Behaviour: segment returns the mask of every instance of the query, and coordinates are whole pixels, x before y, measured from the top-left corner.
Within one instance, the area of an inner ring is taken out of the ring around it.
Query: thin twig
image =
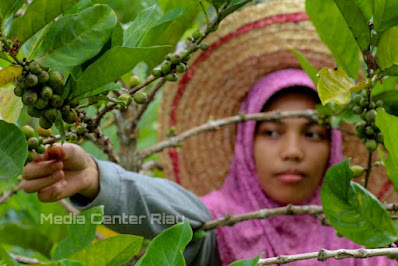
[[[260,259],[257,265],[260,266],[274,264],[284,264],[292,262],[301,260],[316,259],[319,261],[325,261],[331,258],[338,260],[348,258],[366,258],[378,256],[394,256],[398,255],[398,248],[389,248],[367,249],[362,248],[360,249],[344,249],[332,250],[322,249],[317,252],[313,252],[300,254],[290,255],[280,255],[277,257],[262,259]]]
[[[207,27],[209,27],[210,23],[209,18],[203,4],[201,0],[198,0],[200,6],[204,14],[206,19]]]
[[[119,157],[115,151],[114,151],[112,142],[110,141],[109,137],[104,135],[100,127],[97,127],[94,132],[93,134],[86,134],[87,137],[101,149],[104,153],[108,155],[109,160],[118,164],[121,162]]]
[[[16,254],[12,253],[9,253],[10,256],[14,258],[17,262],[24,264],[43,264],[45,263],[37,259],[31,258]]]
[[[369,151],[368,160],[368,164],[366,170],[366,175],[364,185],[365,188],[367,188],[368,183],[371,171],[372,165],[372,156],[373,152]]]
[[[9,191],[5,193],[5,194],[0,197],[0,204],[4,203],[5,202],[12,196],[22,188],[22,182],[20,182]]]
[[[155,145],[139,152],[140,159],[144,159],[151,155],[161,151],[169,147],[175,147],[180,143],[187,138],[197,135],[200,133],[213,130],[217,130],[219,127],[231,124],[243,122],[251,120],[261,121],[266,120],[276,120],[286,118],[291,118],[304,117],[308,118],[313,121],[317,121],[316,110],[305,110],[303,111],[297,111],[281,112],[277,111],[261,113],[248,114],[246,115],[244,114],[232,116],[217,120],[211,120],[206,123],[200,125],[196,127],[190,129],[184,132],[177,136],[170,138],[158,143]]]

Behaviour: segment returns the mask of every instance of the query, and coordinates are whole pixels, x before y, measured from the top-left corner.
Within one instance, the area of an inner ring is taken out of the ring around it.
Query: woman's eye
[[[272,137],[275,137],[279,135],[278,131],[276,130],[265,130],[264,133],[264,135]]]
[[[313,139],[321,139],[322,137],[320,133],[313,131],[309,131],[305,133],[305,136]]]

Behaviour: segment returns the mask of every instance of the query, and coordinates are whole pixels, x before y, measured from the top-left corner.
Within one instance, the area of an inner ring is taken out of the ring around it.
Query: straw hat
[[[211,46],[207,51],[196,52],[189,63],[189,70],[180,77],[178,83],[168,84],[164,89],[159,115],[159,139],[163,141],[172,126],[176,129],[177,134],[209,121],[238,114],[241,103],[252,86],[262,77],[276,70],[287,68],[301,68],[294,54],[287,48],[293,48],[301,52],[316,68],[326,67],[335,67],[335,62],[326,46],[321,42],[306,14],[303,0],[279,0],[248,7],[227,17],[221,24],[218,30],[203,40]],[[161,154],[166,177],[180,184],[198,195],[203,195],[220,188],[227,174],[233,154],[236,134],[236,124],[222,127],[215,131],[203,133],[185,140],[182,147],[165,149]],[[366,166],[367,152],[363,144],[356,138],[345,136],[343,140],[354,145],[344,145],[344,152],[347,157],[355,153],[354,163]],[[383,199],[396,196],[391,185],[386,184],[386,179],[372,177],[370,181],[371,190]],[[373,175],[386,176],[380,167]]]

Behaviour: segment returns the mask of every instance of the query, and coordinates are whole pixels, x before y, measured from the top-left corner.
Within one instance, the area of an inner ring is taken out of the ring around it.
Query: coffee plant
[[[139,156],[138,150],[155,144],[153,123],[156,112],[159,90],[165,82],[175,82],[180,74],[188,71],[187,63],[197,50],[207,50],[206,36],[217,30],[219,23],[228,15],[244,6],[261,1],[239,0],[160,0],[138,1],[116,0],[1,0],[0,5],[0,213],[0,264],[17,266],[19,262],[52,265],[119,265],[130,262],[140,265],[165,265],[163,254],[167,253],[174,265],[186,265],[182,251],[190,241],[206,234],[201,230],[193,232],[187,221],[169,228],[150,241],[138,236],[117,234],[100,225],[103,214],[103,207],[94,207],[76,216],[70,215],[70,223],[52,225],[39,222],[40,214],[66,214],[65,209],[55,203],[40,204],[35,195],[18,192],[23,167],[34,159],[34,152],[44,154],[48,146],[58,142],[78,143],[95,156],[119,163],[129,170],[140,171],[148,160],[157,159],[156,155]],[[327,219],[339,234],[369,248],[387,247],[398,243],[397,220],[393,220],[396,208],[388,208],[366,189],[373,167],[385,167],[393,186],[398,192],[398,143],[394,141],[398,133],[398,93],[396,86],[398,78],[398,4],[395,0],[306,0],[306,10],[323,42],[328,46],[337,63],[337,67],[317,70],[298,52],[293,50],[302,66],[317,86],[322,105],[317,108],[317,123],[338,129],[342,123],[355,124],[355,136],[361,139],[369,153],[368,166],[351,165],[348,159],[330,168],[326,174],[321,194],[323,211]],[[234,265],[257,265],[261,254],[255,258],[235,262]],[[376,151],[382,159],[372,165],[372,157]],[[351,180],[365,175],[363,186]],[[93,215],[99,218],[97,223],[87,222]],[[145,254],[135,257],[143,247],[147,247]],[[178,135],[170,128],[170,136]],[[355,231],[350,230],[354,223],[357,227]]]

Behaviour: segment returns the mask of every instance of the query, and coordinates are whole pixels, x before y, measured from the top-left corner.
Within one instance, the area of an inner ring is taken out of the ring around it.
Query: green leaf
[[[334,0],[350,29],[356,40],[362,52],[363,51],[367,51],[369,47],[370,41],[370,30],[368,24],[369,20],[365,18],[364,14],[363,14],[358,3],[352,0],[351,1],[341,0]]]
[[[76,86],[72,91],[72,97],[77,97],[84,93],[86,93],[112,82],[113,82],[132,69],[135,65],[151,56],[154,53],[161,51],[167,51],[169,47],[165,46],[159,46],[155,47],[139,48],[117,47],[112,48],[108,51],[99,59],[88,67],[78,79]]]
[[[221,18],[223,19],[229,15],[230,14],[237,10],[248,3],[252,1],[250,0],[231,0],[229,4],[225,11],[222,14]]]
[[[89,246],[95,237],[96,231],[96,226],[101,223],[103,216],[103,206],[97,206],[84,211],[79,214],[75,220],[77,222],[70,224],[70,233],[64,240],[59,243],[54,252],[51,259],[55,260],[69,257],[70,256],[88,246]]]
[[[92,90],[77,97],[74,99],[78,100],[101,94],[101,93],[114,90],[125,90],[121,85],[117,83],[112,82],[96,89]]]
[[[95,243],[91,245],[69,257],[69,259],[76,260],[81,262],[85,265],[91,266],[102,265],[121,265],[128,262],[133,256],[139,253],[142,243],[143,237],[131,235],[118,235]],[[98,256],[99,253],[102,256]]]
[[[370,21],[371,17],[372,18],[374,10],[374,1],[364,0],[354,0],[355,3],[361,11],[364,16],[366,20],[366,21]]]
[[[139,12],[137,16],[131,25],[126,29],[124,33],[123,46],[128,47],[136,47],[140,41],[142,37],[148,30],[155,21],[159,18],[159,14],[157,11],[157,4],[154,5],[143,10]]]
[[[34,0],[28,7],[24,15],[14,20],[12,24],[11,29],[8,35],[9,38],[13,37],[18,38],[21,43],[22,44],[42,28],[67,9],[80,0]]]
[[[382,111],[383,110],[378,110],[376,118],[376,126],[380,129],[383,134],[384,138],[384,145],[389,152],[388,157],[385,163],[385,165],[387,172],[389,178],[392,182],[396,191],[398,191],[398,142],[395,140],[398,135],[398,117],[394,116]]]
[[[50,252],[52,247],[54,243],[44,234],[38,230],[35,226],[23,226],[15,224],[6,224],[0,227],[0,242],[3,243],[37,251],[48,257],[50,256]]]
[[[393,222],[389,214],[384,208],[377,198],[357,183],[351,181],[352,175],[349,163],[350,159],[347,159],[342,162],[335,165],[327,171],[321,191],[322,204],[325,215],[333,227],[342,235],[361,245],[364,245],[370,248],[386,246],[397,240],[397,233]]]
[[[245,259],[236,261],[230,264],[229,266],[257,266],[260,259],[263,254],[262,252],[261,254],[254,258],[250,259]]]
[[[317,90],[321,101],[323,105],[332,102],[340,104],[344,104],[348,102],[351,92],[358,92],[367,86],[362,82],[360,82],[356,85],[352,79],[348,77],[346,73],[340,68],[336,69],[330,69],[325,67],[318,72],[317,76],[321,77],[320,78],[317,84]]]
[[[83,264],[77,261],[75,261],[67,259],[60,259],[62,260],[53,261],[42,264],[34,264],[32,265],[39,266],[83,266]]]
[[[16,12],[26,1],[27,0],[1,0],[0,3],[0,14],[2,14],[3,19],[5,19]],[[1,26],[1,21],[0,24]]]
[[[214,7],[219,8],[223,6],[227,1],[228,3],[228,0],[210,0],[211,2],[214,6]]]
[[[23,103],[22,103],[21,99],[14,94],[14,86],[9,86],[4,88],[0,88],[0,119],[5,121],[9,123],[16,123],[23,107]]]
[[[63,13],[65,14],[63,15],[76,14],[77,14],[88,8],[93,6],[94,5],[92,1],[90,0],[81,0]]]
[[[183,256],[183,252],[186,246],[190,241],[192,237],[192,230],[187,219],[184,223],[177,224],[167,229],[162,232],[151,241],[146,252],[142,258],[137,262],[136,266],[146,265],[165,265],[176,266],[185,265],[185,260]]]
[[[328,47],[335,59],[338,66],[342,67],[349,76],[353,78],[357,78],[359,71],[359,58],[360,50],[358,45],[355,40],[353,35],[335,3],[334,0],[306,0],[306,10],[321,39]]]
[[[12,65],[0,70],[0,88],[12,81],[18,77],[22,75],[23,67],[19,65]]]
[[[289,48],[295,55],[300,64],[301,68],[306,72],[309,77],[310,77],[314,84],[318,84],[319,78],[317,75],[318,71],[303,55],[303,54],[293,48]]]
[[[0,263],[4,263],[5,265],[12,266],[14,265],[15,266],[19,265],[13,258],[9,256],[7,252],[0,246]]]
[[[123,42],[124,32],[123,28],[120,22],[118,22],[112,32],[111,39],[111,47],[122,46]]]
[[[37,49],[41,44],[43,39],[46,35],[50,26],[51,25],[46,25],[46,26],[36,33],[30,38],[26,41],[22,47],[22,51],[26,56],[29,60],[30,59],[34,58],[36,53],[38,49]]]
[[[395,65],[398,65],[398,48],[397,44],[398,40],[398,25],[390,28],[382,34],[377,48],[377,52],[375,58],[377,63],[380,67],[383,70],[387,69]]]
[[[117,22],[116,14],[108,5],[96,5],[84,10],[80,13],[75,15],[68,15],[61,18],[52,24],[38,52],[38,59],[42,65],[49,67],[64,66],[74,66],[79,65],[98,54],[109,38]]]
[[[16,125],[8,123],[0,119],[0,178],[13,178],[21,174],[22,174],[25,161],[27,157],[28,148],[25,136],[23,134],[19,128]]]
[[[376,96],[378,94],[389,91],[394,90],[395,90],[398,83],[398,77],[389,77],[387,78],[383,78],[382,82],[379,81],[371,90],[372,96]]]
[[[55,123],[56,128],[58,129],[61,137],[61,143],[63,144],[66,140],[66,134],[64,126],[63,118],[62,117],[61,112],[57,111],[57,115]]]
[[[398,1],[394,0],[377,0],[375,1],[374,2],[374,19],[373,17],[374,30],[377,32],[382,32],[386,30],[392,26],[394,26],[398,24]]]

